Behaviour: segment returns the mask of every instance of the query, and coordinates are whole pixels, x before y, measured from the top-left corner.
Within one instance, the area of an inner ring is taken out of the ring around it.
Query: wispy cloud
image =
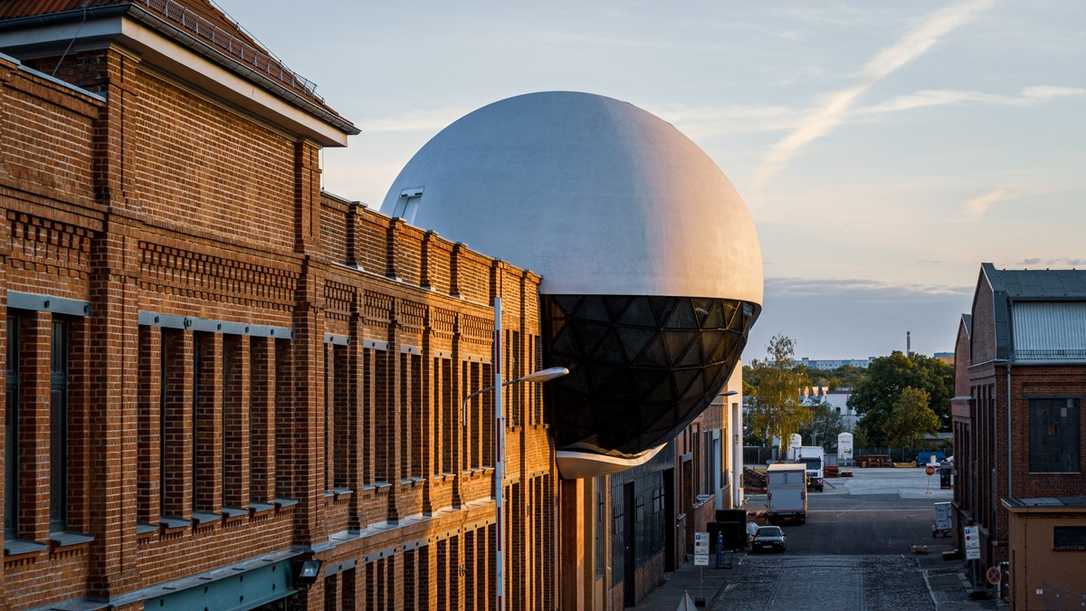
[[[864,65],[859,82],[852,86],[832,92],[812,111],[802,123],[769,151],[755,175],[754,183],[757,189],[764,186],[767,181],[783,169],[800,150],[812,142],[828,134],[843,122],[857,100],[877,83],[924,54],[944,36],[973,20],[979,13],[991,7],[994,0],[968,0],[957,3],[928,15],[919,25],[909,31],[894,44],[879,51]]]
[[[984,216],[994,205],[1014,199],[1021,195],[1018,190],[1010,187],[999,187],[977,196],[970,198],[963,204],[963,208],[974,216],[979,217]]]
[[[1013,106],[1030,106],[1058,98],[1086,95],[1086,88],[1044,85],[1023,88],[1018,95],[1009,95],[967,90],[921,90],[876,104],[857,109],[855,114],[879,114],[905,111],[930,107],[974,103]]]
[[[1065,266],[1072,267],[1077,267],[1086,266],[1086,258],[1062,257],[1058,258],[1028,258],[1019,262],[1018,265],[1030,267],[1040,266],[1049,267]]]
[[[925,299],[936,297],[957,296],[970,292],[968,287],[938,285],[932,284],[898,284],[868,279],[832,279],[818,278],[812,279],[789,277],[777,277],[765,279],[765,293],[777,296],[804,297],[848,295],[850,299],[867,299],[874,300],[887,298],[900,299]]]

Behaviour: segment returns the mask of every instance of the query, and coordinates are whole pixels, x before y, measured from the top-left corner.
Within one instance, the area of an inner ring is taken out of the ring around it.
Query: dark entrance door
[[[636,556],[635,541],[635,526],[634,522],[635,512],[634,482],[628,482],[623,487],[624,522],[623,526],[624,534],[624,582],[624,606],[631,607],[636,604],[636,590],[635,561]]]
[[[675,510],[674,487],[674,468],[663,471],[664,502],[665,555],[665,572],[671,572],[676,569],[675,562]]]

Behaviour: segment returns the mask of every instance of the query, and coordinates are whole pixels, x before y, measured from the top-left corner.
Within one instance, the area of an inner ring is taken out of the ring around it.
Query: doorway
[[[635,494],[634,482],[629,482],[623,485],[624,531],[623,589],[624,595],[624,607],[633,607],[636,603],[636,561],[635,513]]]
[[[664,507],[665,572],[672,572],[676,570],[675,553],[675,519],[674,478],[674,469],[670,468],[663,471]]]

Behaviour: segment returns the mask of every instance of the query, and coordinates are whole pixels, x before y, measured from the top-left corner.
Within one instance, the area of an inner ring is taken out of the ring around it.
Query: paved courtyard
[[[951,539],[932,539],[933,502],[950,500],[952,491],[938,489],[938,478],[928,478],[921,469],[856,469],[854,477],[828,480],[825,493],[810,493],[808,521],[806,525],[784,526],[789,550],[783,554],[761,555],[738,554],[731,570],[707,570],[702,584],[700,571],[687,565],[640,605],[639,609],[675,609],[684,590],[709,600],[711,609],[790,610],[804,609],[845,610],[936,610],[983,608],[966,600],[966,591],[958,576],[959,563],[942,561],[940,552],[951,547]],[[765,508],[765,495],[749,495],[747,506],[752,512]],[[912,545],[928,545],[928,556],[913,556]]]

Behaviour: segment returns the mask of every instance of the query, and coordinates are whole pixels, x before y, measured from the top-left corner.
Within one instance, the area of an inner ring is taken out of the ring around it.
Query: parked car
[[[751,552],[767,551],[773,551],[784,552],[786,548],[786,539],[782,529],[778,526],[761,526],[758,530],[753,539],[751,545]]]

